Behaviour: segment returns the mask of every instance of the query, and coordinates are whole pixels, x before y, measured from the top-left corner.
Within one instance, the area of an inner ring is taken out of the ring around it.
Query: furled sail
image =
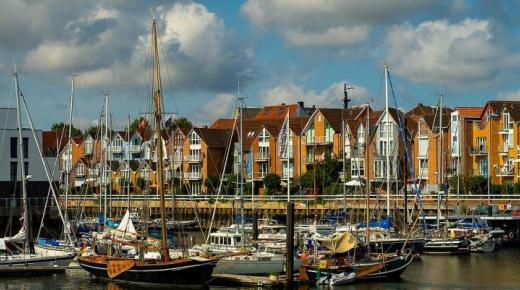
[[[354,248],[358,245],[358,240],[355,236],[348,232],[343,233],[334,233],[331,237],[323,238],[317,238],[318,241],[325,247],[334,253],[343,253],[348,251]]]

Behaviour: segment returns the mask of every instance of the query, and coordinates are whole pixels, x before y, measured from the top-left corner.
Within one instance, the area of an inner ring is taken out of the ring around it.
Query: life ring
[[[514,234],[511,230],[511,233],[510,231],[508,235],[510,239],[513,239],[514,238]]]

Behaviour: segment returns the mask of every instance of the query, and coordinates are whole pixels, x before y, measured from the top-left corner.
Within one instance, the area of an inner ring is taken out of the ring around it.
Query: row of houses
[[[169,189],[180,188],[191,194],[212,193],[218,186],[214,180],[223,173],[236,175],[240,167],[238,139],[240,127],[243,134],[244,178],[257,195],[264,193],[263,178],[270,173],[278,174],[285,181],[288,177],[295,182],[306,172],[324,160],[333,159],[346,162],[346,173],[340,175],[341,181],[359,180],[362,185],[369,182],[374,190],[385,191],[389,180],[393,192],[414,181],[425,191],[435,191],[448,183],[449,178],[455,174],[489,176],[492,185],[519,181],[520,127],[520,101],[489,101],[485,106],[445,108],[420,104],[408,112],[395,109],[375,110],[366,104],[349,108],[333,108],[305,107],[303,102],[242,109],[242,126],[234,119],[218,119],[209,126],[190,128],[177,128],[169,134],[164,132],[160,141],[163,149],[165,181]],[[60,170],[71,186],[96,188],[109,183],[114,191],[123,192],[122,186],[128,183],[132,185],[132,191],[140,191],[144,186],[155,188],[157,171],[155,149],[156,137],[138,132],[129,133],[115,131],[106,139],[97,139],[91,136],[66,140],[59,147]],[[277,150],[284,120],[289,115],[288,152],[281,157]],[[44,141],[55,143],[59,133],[43,132]]]

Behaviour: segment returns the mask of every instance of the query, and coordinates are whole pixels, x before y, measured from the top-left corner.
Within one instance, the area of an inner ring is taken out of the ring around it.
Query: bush
[[[276,174],[272,173],[270,173],[266,175],[263,180],[266,193],[271,194],[275,194],[278,189],[280,188],[281,180],[280,176]]]
[[[487,180],[485,177],[481,176],[469,176],[467,179],[467,188],[470,194],[477,194],[482,195],[487,193]]]
[[[336,183],[339,179],[339,174],[342,170],[342,166],[341,162],[336,159],[324,158],[326,159],[316,164],[316,170],[315,174],[317,191],[320,192],[324,192],[331,184]],[[310,168],[307,172],[300,177],[300,184],[303,189],[313,189],[314,185],[314,170]],[[346,171],[346,180],[350,180],[350,165],[346,164],[346,165],[349,170]]]

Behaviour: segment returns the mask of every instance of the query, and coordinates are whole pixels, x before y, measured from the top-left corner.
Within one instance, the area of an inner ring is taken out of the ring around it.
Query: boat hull
[[[375,252],[394,253],[402,250],[403,246],[406,242],[405,248],[410,249],[408,248],[413,248],[414,253],[422,253],[424,248],[425,243],[425,239],[412,239],[408,240],[404,239],[388,239],[390,240],[376,241],[370,241],[371,252]]]
[[[183,285],[205,285],[210,281],[213,270],[215,266],[215,261],[211,260],[204,261],[186,260],[185,262],[179,263],[165,263],[147,264],[137,263],[130,269],[111,279],[116,280],[141,283],[157,283]],[[110,279],[107,269],[109,265],[105,262],[98,262],[90,257],[79,257],[78,262],[82,268],[97,277]]]
[[[35,275],[39,274],[64,272],[76,255],[72,253],[66,253],[53,256],[32,255],[24,257],[23,255],[8,258],[0,260],[0,274],[20,274]]]
[[[470,250],[470,246],[468,241],[464,240],[463,241],[459,240],[430,240],[424,245],[423,252],[424,254],[437,255],[450,255],[469,254]]]

